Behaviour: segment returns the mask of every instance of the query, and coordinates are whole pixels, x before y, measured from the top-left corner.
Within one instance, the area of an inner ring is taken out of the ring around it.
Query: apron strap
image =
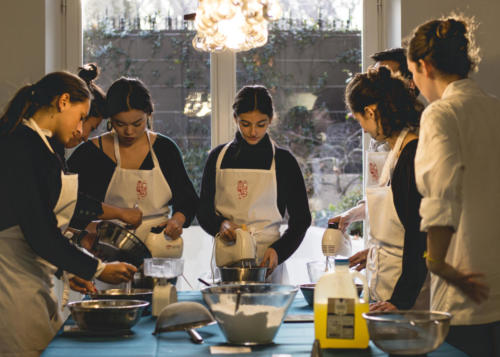
[[[392,149],[389,154],[383,167],[381,175],[379,181],[379,186],[384,186],[388,184],[391,179],[393,170],[397,161],[397,155],[399,152],[406,136],[410,129],[404,128],[400,133],[394,147]]]
[[[233,141],[229,142],[223,147],[223,148],[219,154],[216,163],[216,170],[220,170],[222,160],[228,148],[233,142]],[[272,164],[271,165],[270,170],[275,170],[275,142],[271,139],[270,138],[272,148],[273,156]]]
[[[150,131],[146,129],[146,135],[148,142],[149,148],[151,155],[153,163],[154,168],[156,168],[160,167],[159,162],[155,153],[152,146],[150,138]],[[117,167],[121,167],[121,158],[119,148],[119,143],[118,136],[115,131],[115,133],[113,133],[114,145],[115,156],[116,158],[116,163]]]

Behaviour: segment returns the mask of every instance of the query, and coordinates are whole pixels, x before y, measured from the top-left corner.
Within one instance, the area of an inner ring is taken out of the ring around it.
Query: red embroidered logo
[[[248,195],[248,182],[245,180],[239,180],[237,186],[238,198],[241,199],[246,198]]]
[[[147,195],[147,182],[139,180],[137,183],[136,188],[137,196],[138,200],[140,200],[144,199]]]
[[[372,177],[374,181],[378,181],[379,177],[378,168],[377,170],[377,165],[371,162],[369,164],[369,170]]]

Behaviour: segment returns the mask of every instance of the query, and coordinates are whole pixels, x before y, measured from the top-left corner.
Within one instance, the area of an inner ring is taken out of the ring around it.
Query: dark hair
[[[274,110],[272,98],[267,88],[261,85],[248,85],[241,88],[236,95],[232,106],[233,110],[233,114],[235,118],[241,114],[257,110],[263,114],[267,115],[271,120],[274,115]]]
[[[411,38],[408,45],[408,53],[409,59],[413,62],[418,62],[421,58],[433,65],[436,69],[445,74],[456,74],[463,78],[467,77],[470,72],[476,69],[480,59],[477,48],[474,43],[473,32],[476,26],[473,18],[469,18],[454,15],[452,17],[429,21],[421,25],[413,31]]]
[[[23,86],[10,101],[5,111],[0,118],[0,135],[7,135],[13,132],[23,118],[31,118],[39,109],[50,107],[55,99],[62,94],[69,93],[71,103],[82,102],[90,98],[90,94],[87,86],[85,82],[77,76],[67,72],[53,72],[45,76],[34,84]]]
[[[416,129],[419,125],[420,116],[424,106],[416,99],[415,93],[408,87],[408,82],[398,75],[391,74],[391,70],[383,66],[376,69],[370,69],[365,73],[358,73],[354,77],[347,85],[345,93],[345,100],[352,113],[364,113],[365,107],[373,104],[377,105],[378,120],[382,128],[382,134],[386,137],[390,137],[394,132],[398,132],[405,128]]]
[[[406,49],[399,47],[397,48],[393,48],[389,49],[379,52],[375,53],[370,56],[373,60],[377,62],[384,61],[394,61],[398,63],[399,67],[399,71],[404,78],[408,79],[412,79],[412,74],[408,68],[406,56]]]
[[[107,92],[106,99],[107,116],[111,117],[119,113],[134,110],[139,110],[144,112],[149,115],[153,113],[153,105],[151,96],[149,91],[140,79],[121,77],[113,83]]]
[[[106,96],[103,90],[97,85],[94,82],[99,75],[100,71],[95,63],[89,63],[79,68],[78,76],[85,81],[92,96],[91,104],[88,117],[95,117],[106,118]]]

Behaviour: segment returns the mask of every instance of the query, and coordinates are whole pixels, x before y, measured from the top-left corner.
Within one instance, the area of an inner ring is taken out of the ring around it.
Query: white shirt
[[[446,258],[446,262],[463,272],[480,272],[486,274],[486,283],[491,287],[489,299],[478,305],[464,295],[461,291],[435,275],[432,275],[431,292],[431,305],[433,310],[448,311],[453,314],[452,325],[482,324],[500,320],[500,232],[497,225],[500,219],[500,101],[484,93],[470,78],[449,83],[440,99],[430,104],[422,114],[419,141],[415,161],[415,168],[417,187],[423,197],[420,209],[422,230],[427,231],[430,226],[452,226],[456,232],[452,237]]]

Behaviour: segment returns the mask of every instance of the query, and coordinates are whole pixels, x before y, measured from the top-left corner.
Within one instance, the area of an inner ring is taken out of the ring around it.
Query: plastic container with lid
[[[314,295],[314,313],[315,337],[319,342],[321,348],[367,348],[369,341],[369,337],[366,322],[361,314],[369,311],[368,298],[368,289],[366,278],[358,272],[349,270],[348,259],[335,259],[335,270],[326,274],[321,277],[316,285]],[[354,280],[356,278],[363,280],[364,288],[363,295],[366,300],[366,302],[358,297],[357,291]]]

